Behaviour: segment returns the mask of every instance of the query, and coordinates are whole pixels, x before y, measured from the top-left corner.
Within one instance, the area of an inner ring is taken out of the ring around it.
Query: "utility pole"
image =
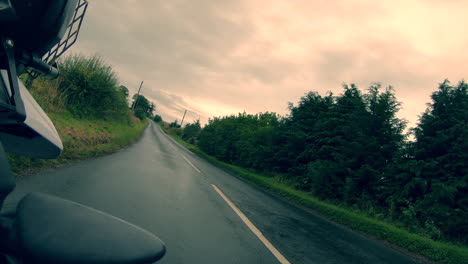
[[[180,127],[181,126],[182,129],[182,125],[184,121],[184,120],[187,110],[185,110],[181,123]]]
[[[142,87],[143,81],[141,81],[140,86],[138,90],[137,97],[134,104],[133,103],[132,110],[133,110],[135,109],[138,102],[139,98],[140,91]]]

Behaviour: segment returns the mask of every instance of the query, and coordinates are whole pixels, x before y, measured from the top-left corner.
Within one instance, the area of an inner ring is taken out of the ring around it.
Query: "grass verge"
[[[79,160],[87,159],[114,152],[130,144],[138,139],[141,135],[148,122],[147,120],[143,121],[133,118],[128,122],[78,119],[73,117],[68,111],[64,110],[59,112],[53,112],[48,114],[56,127],[64,146],[64,152],[56,159],[37,159],[14,155],[9,155],[9,160],[13,171],[17,174],[23,174],[32,173],[40,170],[57,167]]]
[[[100,71],[92,70],[93,74],[84,76],[76,73],[70,79],[56,79],[52,80],[45,78],[39,78],[33,81],[29,89],[31,94],[42,108],[48,115],[54,124],[63,142],[64,150],[62,154],[56,159],[34,159],[16,155],[9,155],[9,161],[13,171],[17,174],[23,174],[30,173],[45,169],[56,167],[79,160],[87,159],[114,152],[124,147],[137,140],[141,135],[148,122],[147,120],[141,121],[132,114],[125,103],[118,109],[113,112],[108,109],[102,112],[100,118],[92,118],[93,115],[80,115],[88,118],[80,118],[70,112],[67,103],[67,94],[59,89],[60,85],[71,80],[104,81],[116,77],[106,72],[109,68],[105,68]],[[101,81],[98,84],[94,83],[95,92],[99,92]],[[119,105],[115,98],[107,103]],[[92,77],[99,75],[101,79],[92,79]],[[108,99],[113,97],[107,93]],[[87,88],[91,83],[85,83]],[[21,78],[28,78],[24,74]],[[88,69],[80,69],[86,72]],[[96,106],[88,105],[88,108]],[[108,76],[100,76],[103,74]],[[119,90],[115,90],[117,94]],[[123,96],[121,99],[125,100]]]
[[[308,193],[297,190],[279,181],[273,177],[269,177],[258,174],[243,168],[222,162],[200,150],[199,148],[184,141],[176,135],[176,131],[161,125],[164,131],[189,150],[216,166],[229,171],[255,184],[311,209],[331,220],[346,226],[352,229],[357,230],[378,238],[439,263],[454,264],[468,264],[468,248],[450,243],[436,241],[419,235],[408,232],[383,221],[374,219],[332,204],[319,200]]]

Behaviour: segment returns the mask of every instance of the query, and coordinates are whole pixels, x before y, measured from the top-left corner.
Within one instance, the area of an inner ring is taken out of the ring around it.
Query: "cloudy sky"
[[[364,90],[372,81],[394,86],[398,98],[404,105],[399,115],[414,125],[430,100],[430,95],[445,78],[457,83],[468,75],[468,39],[467,28],[468,0],[284,0],[166,0],[89,0],[89,6],[78,43],[71,49],[76,53],[101,55],[118,73],[121,83],[130,89],[131,94],[135,93],[141,80],[145,80],[141,93],[157,104],[157,111],[166,121],[181,120],[184,110],[188,110],[186,120],[190,122],[199,118],[204,122],[210,117],[246,111],[251,113],[271,111],[287,115],[287,102],[295,103],[308,91],[341,93],[343,83],[354,83]]]

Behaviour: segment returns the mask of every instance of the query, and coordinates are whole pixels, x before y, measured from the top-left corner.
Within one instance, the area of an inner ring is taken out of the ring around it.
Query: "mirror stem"
[[[6,55],[7,63],[7,69],[9,82],[11,93],[11,97],[10,99],[16,108],[16,113],[13,113],[13,117],[19,122],[23,122],[26,118],[25,108],[20,94],[18,79],[16,68],[15,52],[14,43],[12,39],[8,38],[2,38],[1,41],[2,47]]]

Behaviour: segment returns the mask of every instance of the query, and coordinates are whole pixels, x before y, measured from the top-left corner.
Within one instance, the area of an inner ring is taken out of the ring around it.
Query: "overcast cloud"
[[[399,116],[407,119],[414,125],[430,100],[430,95],[446,77],[455,84],[467,76],[468,21],[465,16],[468,12],[468,0],[390,0],[386,1],[364,0],[307,1],[297,0],[282,1],[266,0],[173,0],[169,1],[143,0],[121,0],[105,1],[91,0],[78,43],[73,48],[74,52],[100,55],[118,71],[121,83],[130,89],[131,94],[135,93],[141,80],[145,81],[141,92],[157,105],[157,112],[167,121],[180,120],[186,108],[188,122],[201,118],[203,123],[210,117],[245,111],[251,113],[271,111],[287,115],[287,102],[296,102],[308,91],[340,93],[342,83],[355,83],[363,90],[373,82],[394,86],[399,100],[404,104]]]

